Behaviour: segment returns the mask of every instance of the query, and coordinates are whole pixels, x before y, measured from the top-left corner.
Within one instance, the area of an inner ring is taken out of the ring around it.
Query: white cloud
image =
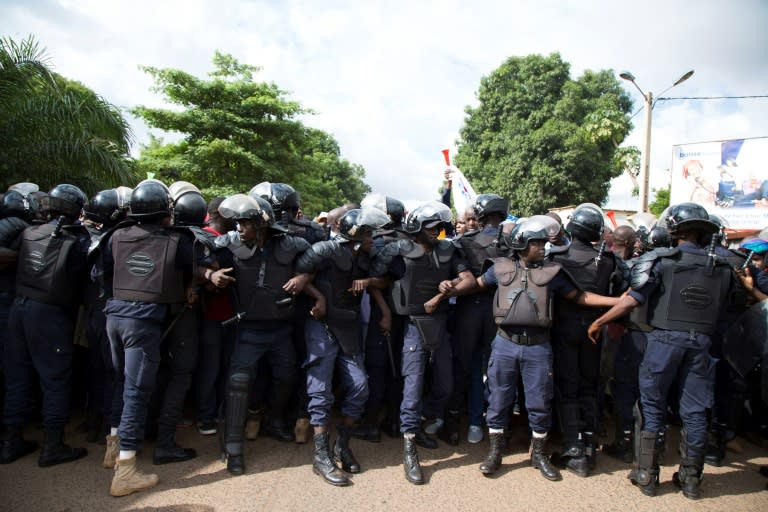
[[[641,4],[603,0],[586,1],[479,1],[301,2],[172,0],[127,2],[87,0],[7,0],[0,5],[0,33],[18,38],[33,33],[48,49],[56,70],[91,87],[117,106],[162,105],[162,99],[150,90],[152,82],[138,65],[179,68],[204,77],[215,49],[235,55],[240,61],[264,67],[258,78],[275,82],[303,104],[319,113],[306,121],[335,135],[345,157],[366,167],[368,181],[374,189],[406,200],[433,199],[442,176],[442,149],[457,139],[465,105],[474,103],[479,81],[510,56],[559,51],[577,76],[586,69],[630,69],[645,91],[661,92],[683,72],[693,67],[697,73],[687,82],[665,94],[669,96],[764,94],[768,78],[768,36],[762,26],[768,15],[768,6],[761,0],[744,0],[728,3],[712,0],[675,2],[651,0]],[[672,143],[768,135],[768,99],[725,102],[659,102],[654,110],[652,148],[652,186],[663,186],[664,169],[669,167]],[[636,127],[626,143],[642,146],[643,113],[635,118]],[[146,128],[138,121],[134,126],[139,142],[147,141]],[[643,100],[629,82],[625,84],[639,107]]]

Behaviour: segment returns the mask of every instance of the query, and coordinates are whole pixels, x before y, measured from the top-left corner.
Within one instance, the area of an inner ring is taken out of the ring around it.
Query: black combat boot
[[[416,485],[420,485],[424,483],[423,473],[420,465],[416,445],[415,438],[409,438],[404,436],[404,447],[403,460],[405,476],[408,481]]]
[[[629,476],[630,480],[637,486],[644,495],[652,497],[656,495],[656,490],[659,485],[658,440],[658,434],[650,432],[642,431],[639,438],[635,440],[636,460],[635,464]]]
[[[547,479],[553,481],[557,481],[562,478],[559,471],[551,462],[546,451],[546,446],[547,436],[543,437],[532,437],[530,462],[533,467],[540,470],[543,476]]]
[[[586,432],[586,430],[583,434],[584,442],[584,453],[587,459],[587,466],[589,471],[593,471],[596,467],[596,463],[598,443],[597,434],[594,432]]]
[[[587,477],[589,474],[589,463],[588,458],[585,453],[585,448],[582,440],[566,446],[563,452],[555,455],[555,461],[559,467],[564,468],[581,477]]]
[[[703,465],[701,460],[683,457],[680,464],[678,471],[673,474],[673,481],[675,485],[681,489],[685,497],[694,500],[700,498],[700,486],[703,476]]]
[[[294,431],[286,426],[279,420],[272,419],[261,422],[261,428],[259,434],[262,436],[268,436],[282,442],[288,442],[292,443],[295,442],[295,435]]]
[[[602,451],[607,455],[611,457],[622,461],[626,463],[631,463],[633,460],[633,434],[631,430],[624,430],[617,428],[615,440],[613,444],[604,445]]]
[[[362,440],[377,443],[381,441],[381,431],[378,426],[366,420],[365,420],[355,427],[352,433],[352,437]]]
[[[329,448],[329,432],[322,432],[324,433],[314,434],[314,448],[313,471],[317,474],[324,478],[326,482],[336,486],[348,486],[350,482],[346,474],[335,466],[330,457]]]
[[[457,411],[448,411],[446,416],[444,425],[438,430],[437,437],[451,446],[458,446],[459,442],[459,436],[460,416]]]
[[[37,450],[38,448],[38,443],[34,441],[28,441],[23,438],[23,428],[18,426],[7,426],[0,450],[0,464],[8,464],[20,458]]]
[[[88,451],[84,448],[73,448],[63,442],[64,432],[63,428],[50,428],[45,429],[43,446],[38,459],[38,467],[47,467],[76,460],[86,456]]]
[[[339,425],[337,428],[338,432],[338,436],[333,449],[334,461],[339,465],[343,471],[354,474],[360,473],[361,469],[360,465],[356,460],[349,446],[349,442],[353,427],[346,425]]]
[[[174,436],[174,431],[161,426],[158,432],[158,436],[153,453],[153,465],[159,465],[186,461],[197,457],[196,449],[188,448],[184,448],[175,443]]]
[[[502,457],[502,453],[505,443],[505,438],[504,433],[489,433],[490,449],[489,454],[479,467],[481,473],[488,476],[495,474],[501,466]]]
[[[436,440],[428,435],[423,429],[421,429],[415,433],[414,441],[417,445],[429,449],[435,449],[439,446]]]
[[[716,425],[709,434],[708,442],[706,447],[703,461],[707,464],[712,466],[719,467],[721,466],[726,453],[726,427],[721,425]]]

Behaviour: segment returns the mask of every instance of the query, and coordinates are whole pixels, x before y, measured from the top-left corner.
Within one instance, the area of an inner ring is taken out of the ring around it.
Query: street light
[[[640,172],[640,188],[639,192],[640,200],[639,211],[644,212],[648,211],[649,186],[649,177],[651,138],[652,115],[653,105],[653,92],[645,93],[636,82],[635,76],[630,71],[624,71],[619,74],[619,77],[630,82],[636,87],[643,97],[644,101],[645,115],[645,139]],[[688,79],[694,74],[694,70],[690,70],[684,74],[670,86],[658,95],[663,94],[670,89],[682,83]]]

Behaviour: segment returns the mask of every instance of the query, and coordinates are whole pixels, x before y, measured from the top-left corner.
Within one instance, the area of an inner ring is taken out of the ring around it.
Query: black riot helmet
[[[586,203],[579,206],[574,210],[566,227],[566,231],[573,237],[588,243],[599,241],[603,235],[604,223],[604,218],[602,210],[594,204]]]
[[[667,229],[661,226],[655,226],[648,232],[647,239],[647,245],[651,248],[665,248],[671,246],[671,238],[669,233]]]
[[[49,191],[48,196],[48,209],[52,216],[57,216],[62,215],[72,220],[77,220],[80,216],[81,212],[87,201],[87,197],[81,189],[71,184],[59,184]]]
[[[369,207],[365,207],[360,209],[354,209],[346,211],[339,221],[338,236],[342,241],[362,241],[376,230],[381,228],[390,222],[390,217],[385,213],[377,208]]]
[[[541,217],[546,216],[536,216],[536,218],[529,218],[516,225],[509,234],[506,241],[506,245],[515,251],[523,251],[528,247],[530,240],[540,240],[545,241],[549,240],[549,227]]]
[[[174,205],[173,212],[173,224],[176,226],[200,226],[204,225],[207,212],[207,204],[200,191],[196,186],[191,183],[184,181],[176,181],[168,188]]]
[[[249,192],[250,197],[260,197],[267,200],[278,220],[286,221],[295,218],[300,207],[300,197],[297,191],[290,185],[283,183],[278,183],[262,182],[253,187]]]
[[[176,199],[174,203],[174,225],[179,226],[204,226],[207,214],[207,203],[201,194],[193,192],[189,192]]]
[[[17,217],[26,220],[31,220],[34,216],[39,206],[35,197],[31,194],[27,196],[16,190],[10,190],[2,196],[1,208],[2,212],[2,217]]]
[[[501,215],[502,220],[507,217],[509,206],[509,201],[496,194],[480,194],[476,199],[472,207],[477,217],[481,222],[487,216],[495,213]]]
[[[124,219],[127,213],[127,209],[122,205],[117,189],[107,189],[99,192],[93,196],[85,207],[84,212],[87,218],[95,222],[109,226],[115,225]]]
[[[425,227],[433,227],[440,224],[450,223],[451,217],[451,210],[444,204],[437,201],[432,201],[421,205],[408,214],[405,224],[405,230],[409,233],[414,234],[419,232]]]
[[[130,201],[130,209],[129,216],[138,220],[148,221],[154,219],[158,220],[171,215],[171,200],[168,188],[161,182],[157,180],[144,180],[137,185],[132,191]]]
[[[690,202],[686,202],[671,206],[661,225],[669,231],[670,235],[674,237],[683,231],[696,231],[705,234],[711,234],[717,232],[719,229],[718,225],[711,221],[709,215],[704,207],[698,204]]]
[[[263,197],[254,197],[250,195],[240,194],[236,194],[226,198],[219,206],[218,210],[222,217],[237,221],[244,220],[251,220],[258,226],[264,225],[269,227],[273,227],[275,223],[275,219],[273,211],[269,203]]]
[[[16,191],[20,193],[24,196],[28,196],[33,193],[39,191],[39,187],[37,184],[29,182],[21,182],[10,186],[7,191]]]
[[[394,228],[398,228],[402,225],[405,214],[405,205],[399,200],[392,197],[376,193],[372,193],[363,198],[361,202],[361,207],[365,208],[369,207],[376,208],[388,215],[390,219],[390,223],[383,227]]]

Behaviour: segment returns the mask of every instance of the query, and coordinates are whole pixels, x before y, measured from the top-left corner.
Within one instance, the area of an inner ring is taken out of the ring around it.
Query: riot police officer
[[[360,301],[362,292],[368,288],[369,254],[373,245],[372,233],[390,220],[382,211],[374,208],[350,210],[340,218],[338,236],[333,240],[317,242],[299,258],[296,269],[301,274],[313,274],[316,291],[309,289],[309,293],[316,301],[306,325],[307,355],[306,363],[310,421],[314,429],[314,448],[313,470],[332,485],[345,486],[350,483],[346,473],[359,473],[361,469],[349,446],[354,422],[362,416],[368,393],[368,381],[361,355],[362,344],[360,318]],[[333,399],[332,386],[334,370],[339,374],[344,395],[341,402],[342,424],[338,425],[338,436],[333,448],[333,462],[330,456],[328,427]],[[382,279],[377,281],[381,287],[385,284]]]
[[[377,300],[370,301],[371,311],[365,339],[365,366],[368,377],[369,394],[363,419],[353,434],[355,438],[379,443],[381,436],[381,429],[378,422],[382,407],[386,409],[382,425],[385,432],[391,437],[399,437],[399,409],[402,398],[402,381],[400,377],[400,359],[396,356],[402,353],[404,330],[403,316],[392,314],[392,300],[389,287],[380,291],[385,302],[382,306]],[[361,208],[377,208],[389,217],[389,222],[374,233],[372,255],[376,255],[387,243],[409,238],[401,229],[405,214],[404,204],[396,198],[373,192],[362,199]]]
[[[435,416],[444,410],[451,393],[452,383],[450,342],[446,332],[447,316],[447,302],[440,300],[446,296],[440,292],[440,286],[451,286],[455,293],[460,293],[474,285],[474,278],[453,244],[437,239],[443,224],[451,221],[450,209],[443,204],[435,201],[423,204],[410,213],[406,220],[405,229],[414,239],[390,242],[376,256],[371,276],[378,277],[388,276],[392,281],[392,296],[395,313],[406,317],[407,323],[402,354],[403,398],[400,410],[400,429],[404,438],[404,467],[406,479],[416,485],[424,484],[424,480],[415,444],[428,448],[437,448],[437,442],[425,434],[421,425],[421,416]],[[430,402],[422,403],[426,368],[430,360],[432,375]],[[458,283],[450,284],[457,277]]]
[[[113,264],[113,295],[106,305],[107,327],[116,375],[115,386],[123,391],[122,409],[118,414],[114,403],[110,436],[118,436],[117,443],[108,444],[104,461],[115,460],[115,471],[110,490],[112,496],[123,496],[157,485],[158,477],[154,474],[144,474],[136,468],[136,451],[142,447],[149,400],[154,390],[160,361],[162,332],[168,318],[170,305],[185,302],[186,288],[192,281],[196,261],[191,238],[180,232],[167,229],[171,219],[171,198],[167,187],[157,180],[145,180],[137,185],[131,195],[129,216],[135,223],[115,231],[111,237],[109,255]],[[119,413],[119,427],[114,428],[114,419]]]
[[[679,470],[672,477],[688,499],[699,498],[707,431],[706,409],[712,405],[715,362],[709,353],[712,335],[724,309],[733,279],[728,263],[719,261],[714,252],[703,247],[703,238],[718,230],[703,207],[694,203],[681,203],[670,208],[663,220],[675,242],[675,248],[655,250],[641,257],[631,270],[631,291],[614,307],[592,323],[589,328],[590,337],[595,340],[603,324],[619,318],[640,305],[648,304],[648,322],[654,329],[647,334],[647,346],[639,371],[642,429],[636,443],[636,466],[630,476],[644,495],[654,496],[659,482],[659,474],[657,437],[666,429],[667,395],[673,380],[677,379],[680,390],[679,412],[684,425],[680,446],[681,460]]]
[[[112,407],[113,395],[114,369],[112,364],[110,343],[106,331],[106,318],[104,311],[107,299],[112,296],[112,267],[104,268],[104,248],[116,226],[126,218],[131,190],[106,189],[99,192],[92,197],[84,208],[85,219],[84,224],[89,232],[91,239],[88,254],[88,263],[90,270],[90,278],[85,281],[85,302],[84,306],[85,334],[88,341],[88,427],[87,440],[92,443],[100,436],[108,433],[103,431],[107,426]]]
[[[234,350],[231,358],[225,408],[224,450],[227,457],[227,470],[234,475],[242,475],[245,470],[243,450],[244,432],[248,407],[249,384],[262,357],[267,356],[271,364],[273,382],[269,422],[277,428],[284,428],[285,412],[296,382],[296,359],[291,337],[294,312],[292,295],[301,291],[307,279],[294,276],[295,261],[310,246],[304,239],[287,234],[285,228],[277,223],[269,203],[264,198],[237,194],[226,198],[218,208],[222,216],[236,221],[239,235],[238,242],[223,236],[228,242],[225,250],[220,250],[217,257],[222,269],[211,275],[214,286],[223,287],[232,283],[234,304],[238,325]],[[226,275],[234,270],[234,276]]]
[[[43,391],[43,410],[44,444],[38,460],[39,467],[45,467],[82,458],[88,453],[84,448],[72,448],[64,443],[64,429],[69,417],[74,325],[80,298],[78,294],[79,285],[85,278],[87,253],[89,237],[84,228],[75,224],[87,199],[84,193],[76,186],[62,183],[51,190],[48,197],[48,211],[54,219],[50,223],[29,226],[24,230],[18,257],[18,268],[16,276],[16,296],[9,315],[9,336],[4,355],[6,394],[4,422],[8,431],[2,447],[1,462],[8,463],[34,450],[37,444],[23,440],[22,431],[36,371]]]
[[[471,402],[468,437],[470,442],[477,443],[483,439],[483,418],[482,371],[473,371],[473,365],[484,363],[490,351],[490,344],[495,336],[496,329],[492,317],[492,304],[493,294],[486,290],[475,294],[457,297],[455,314],[456,320],[451,336],[454,381],[452,397],[449,404],[444,426],[438,433],[439,437],[452,445],[458,444],[459,437],[458,432],[460,412],[467,407],[467,390],[478,390],[480,396],[471,396]],[[468,232],[453,241],[469,266],[473,276],[479,277],[482,273],[485,260],[501,256],[498,246],[499,224],[506,219],[509,201],[495,194],[480,194],[473,204],[473,212],[483,229]]]
[[[554,324],[552,330],[552,346],[554,358],[555,392],[563,438],[563,449],[560,462],[569,470],[585,478],[594,466],[599,428],[599,407],[598,394],[600,379],[601,345],[592,343],[587,334],[587,329],[592,320],[600,315],[599,311],[579,305],[567,300],[556,299]],[[617,270],[617,261],[614,254],[606,249],[606,243],[603,239],[604,222],[603,213],[597,206],[588,203],[576,207],[565,229],[572,239],[566,251],[553,255],[552,260],[560,265],[583,290],[606,296],[616,294],[621,282],[621,275]],[[592,245],[601,242],[598,249]]]
[[[517,224],[510,234],[507,243],[514,256],[493,259],[493,264],[477,281],[478,288],[497,287],[493,310],[494,321],[499,328],[493,341],[488,367],[489,403],[485,420],[489,426],[490,452],[479,468],[484,475],[491,475],[497,472],[501,465],[505,429],[508,423],[509,409],[514,400],[519,376],[526,391],[526,404],[532,436],[531,453],[531,466],[539,469],[545,478],[555,481],[561,478],[560,472],[550,461],[546,452],[546,443],[552,420],[551,401],[553,392],[552,353],[549,330],[552,325],[552,302],[555,296],[575,301],[580,304],[597,307],[613,305],[617,300],[586,291],[582,292],[559,264],[545,259],[545,245],[549,237],[548,224],[535,217]]]
[[[186,461],[197,456],[195,449],[181,447],[175,441],[176,427],[182,420],[185,397],[192,381],[192,374],[197,364],[198,348],[198,331],[201,313],[199,301],[188,301],[170,305],[171,324],[165,327],[161,350],[161,364],[158,375],[158,383],[155,396],[160,406],[157,421],[157,438],[153,452],[153,464],[157,465]],[[209,254],[215,247],[212,236],[202,230],[207,212],[207,205],[198,188],[189,182],[177,181],[168,188],[173,206],[172,230],[179,232],[188,239],[192,240],[193,253]],[[198,288],[195,284],[191,293],[198,295]]]
[[[327,238],[326,231],[318,223],[305,219],[297,218],[300,207],[300,195],[291,185],[283,183],[262,182],[253,187],[248,194],[252,197],[261,197],[269,203],[275,215],[276,223],[286,229],[289,234],[300,237],[307,241],[310,245]],[[305,386],[301,385],[296,387],[295,396],[293,397],[296,419],[293,433],[282,429],[276,429],[270,424],[261,425],[261,430],[282,441],[295,441],[302,444],[308,441],[310,433],[310,423],[307,409],[308,403]],[[294,308],[296,313],[293,318],[292,340],[297,361],[304,361],[306,357],[305,324],[311,307],[309,299],[306,295],[298,295],[295,299]],[[252,396],[247,431],[250,440],[256,437],[260,416],[259,411],[252,409],[258,407],[258,396]],[[297,382],[305,382],[305,369],[300,367],[298,371]],[[255,394],[262,390],[257,389]]]

